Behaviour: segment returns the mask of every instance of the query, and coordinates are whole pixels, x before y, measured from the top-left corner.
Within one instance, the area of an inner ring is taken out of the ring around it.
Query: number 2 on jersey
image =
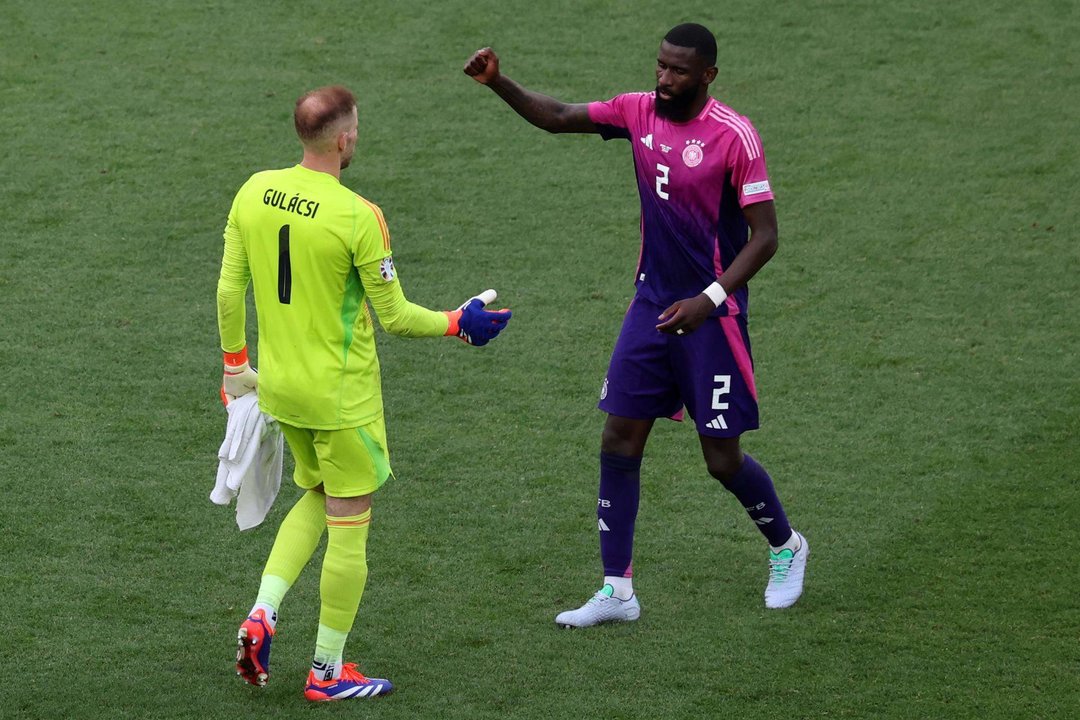
[[[669,193],[663,188],[669,183],[669,174],[670,168],[657,162],[656,169],[659,174],[656,178],[656,193],[661,199],[668,200],[669,198]]]
[[[285,223],[279,230],[278,281],[278,296],[281,304],[291,304],[291,289],[292,279],[290,249],[290,226]]]

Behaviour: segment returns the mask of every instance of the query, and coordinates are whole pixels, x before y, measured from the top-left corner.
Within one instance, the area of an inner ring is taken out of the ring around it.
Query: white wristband
[[[718,307],[727,299],[728,295],[722,286],[718,282],[714,282],[702,291],[705,294],[710,298],[716,307]]]

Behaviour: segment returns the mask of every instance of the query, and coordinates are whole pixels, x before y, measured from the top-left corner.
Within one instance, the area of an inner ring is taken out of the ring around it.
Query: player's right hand
[[[223,381],[221,389],[221,398],[224,405],[239,397],[255,391],[257,386],[257,371],[250,366],[246,345],[241,351],[234,353],[224,352],[224,368]]]
[[[490,84],[499,77],[499,59],[497,55],[489,46],[475,52],[469,59],[463,69],[464,73],[480,83],[486,85]]]

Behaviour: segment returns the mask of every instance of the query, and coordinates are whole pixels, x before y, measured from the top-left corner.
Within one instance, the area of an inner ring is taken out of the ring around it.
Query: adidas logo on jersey
[[[650,133],[644,137],[641,137],[640,140],[648,149],[653,150],[653,135]]]

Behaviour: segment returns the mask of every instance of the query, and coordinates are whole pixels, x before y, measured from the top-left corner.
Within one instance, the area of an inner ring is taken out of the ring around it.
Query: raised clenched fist
[[[476,51],[465,64],[463,71],[480,83],[487,85],[494,81],[499,75],[499,59],[497,55],[491,48],[487,47]]]

